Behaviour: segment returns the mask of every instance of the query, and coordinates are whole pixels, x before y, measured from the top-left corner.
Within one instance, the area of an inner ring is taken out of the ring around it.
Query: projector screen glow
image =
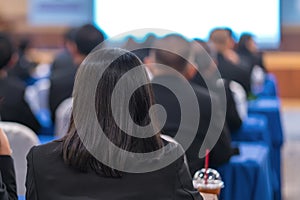
[[[152,28],[168,29],[181,34],[189,38],[199,38],[207,40],[211,29],[218,27],[230,27],[238,38],[242,32],[249,32],[255,35],[255,39],[259,47],[269,49],[278,48],[280,41],[280,0],[225,0],[167,0],[153,0],[149,1],[143,0],[94,0],[94,23],[102,29],[106,33],[109,38],[135,29]],[[132,36],[141,37],[146,34],[141,31]],[[155,34],[161,35],[160,32]]]

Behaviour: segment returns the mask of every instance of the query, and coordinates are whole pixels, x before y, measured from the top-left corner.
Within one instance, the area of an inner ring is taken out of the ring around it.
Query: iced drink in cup
[[[220,194],[221,188],[225,187],[224,186],[224,182],[221,179],[220,175],[216,170],[209,168],[207,169],[202,169],[198,171],[194,174],[193,181],[194,188],[198,190],[198,191],[202,193],[206,193],[218,195]]]

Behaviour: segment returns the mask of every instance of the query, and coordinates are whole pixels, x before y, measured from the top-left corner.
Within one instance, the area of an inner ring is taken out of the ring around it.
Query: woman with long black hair
[[[28,200],[39,199],[45,200],[50,199],[56,200],[65,199],[75,200],[102,199],[131,199],[150,199],[202,199],[198,192],[193,189],[191,177],[184,162],[183,151],[178,144],[167,142],[161,138],[155,113],[152,90],[147,76],[146,71],[141,62],[134,54],[120,49],[103,49],[92,52],[83,62],[77,72],[73,93],[74,102],[70,125],[67,135],[60,140],[32,148],[27,157],[28,163],[28,168],[26,185],[27,189],[26,197]],[[125,75],[129,72],[131,76]]]

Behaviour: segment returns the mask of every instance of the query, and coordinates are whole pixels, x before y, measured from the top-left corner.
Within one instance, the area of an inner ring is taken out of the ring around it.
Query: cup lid
[[[205,182],[205,169],[203,168],[195,173],[193,178],[193,182],[194,188],[199,188],[199,187],[203,188],[214,189],[219,188],[223,188],[224,186],[224,182],[223,182],[219,173],[217,170],[210,168],[207,169],[207,182]]]

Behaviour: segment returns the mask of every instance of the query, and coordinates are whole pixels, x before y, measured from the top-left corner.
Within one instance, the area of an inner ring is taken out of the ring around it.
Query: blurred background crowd
[[[300,163],[294,163],[297,152],[298,130],[300,99],[299,82],[300,71],[299,46],[300,25],[288,24],[288,16],[282,17],[280,27],[281,39],[278,48],[268,49],[262,48],[257,40],[260,37],[247,30],[237,34],[234,28],[225,24],[206,31],[208,38],[195,37],[191,38],[179,33],[158,34],[150,31],[142,35],[127,34],[112,40],[100,22],[96,25],[92,19],[72,26],[32,26],[26,21],[29,10],[30,1],[1,1],[0,11],[0,126],[8,135],[12,148],[15,161],[18,192],[21,199],[25,193],[26,155],[32,146],[63,137],[68,131],[73,102],[72,93],[77,69],[89,53],[106,39],[105,47],[118,47],[132,52],[145,64],[150,81],[154,82],[160,79],[168,79],[172,74],[152,65],[158,63],[170,66],[184,76],[196,92],[202,113],[197,138],[186,151],[187,161],[191,175],[204,166],[204,159],[199,159],[197,154],[203,141],[211,115],[210,106],[221,99],[220,85],[224,85],[226,102],[225,124],[221,128],[220,138],[210,153],[210,165],[219,171],[224,180],[225,186],[219,199],[239,199],[245,195],[250,199],[297,199],[299,194],[294,186],[299,182],[293,175],[293,168]],[[174,138],[180,122],[180,107],[172,95],[166,88],[153,85],[155,102],[165,106],[168,116],[163,132]],[[151,48],[171,48],[175,52],[186,53],[187,61],[173,54]],[[280,7],[282,14],[287,13],[288,7],[282,0]],[[172,79],[173,83],[180,88],[180,80]],[[13,132],[25,132],[22,137]],[[254,169],[248,162],[256,163]],[[249,190],[241,191],[246,186]],[[265,164],[262,160],[269,160]],[[243,172],[244,167],[247,172]]]

